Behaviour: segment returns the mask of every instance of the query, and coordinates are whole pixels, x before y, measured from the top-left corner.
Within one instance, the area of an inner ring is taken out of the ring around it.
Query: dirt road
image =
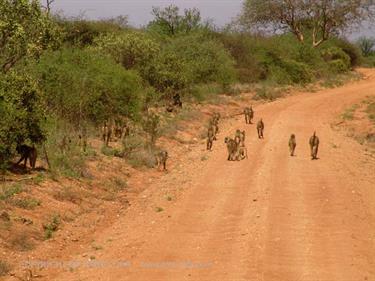
[[[83,248],[69,258],[77,262],[78,268],[62,271],[57,274],[50,270],[45,280],[85,280],[178,281],[182,280],[229,281],[251,280],[258,281],[344,281],[375,280],[375,159],[364,155],[364,149],[353,140],[330,128],[333,120],[346,107],[370,95],[375,95],[375,72],[367,72],[370,78],[340,88],[313,93],[300,94],[255,107],[255,119],[262,117],[265,123],[265,140],[257,140],[255,125],[246,125],[242,117],[224,121],[220,137],[206,161],[187,162],[178,169],[162,176],[152,189],[144,193],[144,198],[152,198],[155,203],[148,207],[135,204],[125,212],[112,227],[96,234],[95,242],[101,249]],[[226,162],[226,149],[222,140],[228,134],[232,134],[238,128],[246,128],[249,159],[239,162]],[[321,141],[318,161],[312,161],[309,156],[308,140],[315,129]],[[297,138],[296,157],[289,157],[287,144],[290,133],[295,133]],[[201,155],[204,144],[191,152]],[[179,194],[169,198],[167,194]]]

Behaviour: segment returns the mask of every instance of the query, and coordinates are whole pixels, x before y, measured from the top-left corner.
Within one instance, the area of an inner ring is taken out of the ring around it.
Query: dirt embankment
[[[255,105],[255,120],[262,117],[265,123],[265,140],[258,140],[255,125],[246,125],[242,116],[233,116],[239,109],[250,102],[246,97],[237,99],[234,103],[207,107],[201,111],[205,119],[212,110],[220,110],[224,117],[220,125],[220,134],[212,152],[205,151],[204,141],[198,138],[201,128],[200,120],[188,122],[191,132],[180,136],[186,143],[163,141],[172,148],[170,166],[168,173],[129,171],[127,198],[128,207],[122,209],[115,207],[105,206],[100,213],[88,213],[91,218],[87,223],[81,219],[57,232],[53,239],[32,251],[17,257],[17,261],[28,261],[34,275],[40,275],[40,280],[242,280],[375,280],[375,161],[360,144],[332,127],[345,109],[363,100],[375,92],[375,71],[368,70],[364,73],[368,78],[339,88],[310,93],[299,93],[271,103]],[[237,128],[246,130],[249,159],[239,162],[226,162],[226,148],[223,140],[225,136],[232,135]],[[318,161],[310,161],[308,140],[315,130],[321,141]],[[98,169],[104,176],[111,172],[116,177],[115,167],[124,165],[110,159]],[[297,136],[296,157],[289,157],[287,143],[292,132]],[[92,219],[101,218],[105,223],[92,226]],[[19,266],[16,274],[22,274]]]

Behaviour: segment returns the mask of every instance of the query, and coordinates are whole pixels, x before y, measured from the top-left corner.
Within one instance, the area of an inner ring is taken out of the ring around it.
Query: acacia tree
[[[188,33],[193,30],[203,27],[201,15],[199,10],[195,8],[191,9],[185,9],[181,16],[179,6],[171,5],[164,8],[157,7],[153,7],[152,12],[153,17],[154,15],[154,20],[149,23],[149,27],[159,27],[162,31],[168,35],[172,36],[178,33]]]
[[[43,50],[49,47],[58,45],[57,34],[54,23],[49,19],[47,14],[42,11],[39,1],[35,0],[0,0],[0,67],[4,73],[8,72],[16,63],[26,57],[36,57],[40,55]]]
[[[292,32],[301,43],[305,42],[305,38],[311,37],[313,47],[317,47],[330,38],[332,35],[337,34],[349,28],[357,26],[366,20],[372,20],[374,15],[375,3],[369,0],[272,0],[245,0],[241,17],[241,22],[245,27],[250,28],[256,27],[266,29],[272,29]]]

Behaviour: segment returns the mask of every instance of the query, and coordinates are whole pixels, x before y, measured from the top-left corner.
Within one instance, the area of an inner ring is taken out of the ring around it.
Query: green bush
[[[39,64],[35,66],[33,70],[39,81],[40,88],[44,90],[44,97],[48,106],[48,109],[78,127],[85,121],[89,121],[98,124],[116,115],[137,116],[144,100],[143,94],[140,92],[141,81],[140,77],[134,72],[126,70],[117,64],[111,59],[90,50],[69,49],[65,49],[60,51],[47,54],[41,57]]]
[[[351,66],[351,60],[349,56],[341,49],[337,47],[330,47],[328,48],[323,50],[322,52],[322,56],[329,65],[330,66],[330,70],[335,72],[336,73],[340,73],[345,72],[349,70]]]
[[[41,143],[45,138],[45,133],[42,129],[42,124],[45,118],[45,114],[42,101],[35,82],[30,76],[23,73],[11,72],[5,75],[0,75],[0,114],[1,118],[0,123],[0,168],[6,168],[8,162],[15,153],[17,144],[30,143]]]
[[[187,76],[191,79],[191,83],[206,83],[215,82],[224,85],[228,85],[235,81],[234,61],[222,43],[217,40],[208,38],[204,34],[197,33],[186,36],[182,36],[170,41],[164,48],[175,54],[183,61],[186,68]]]

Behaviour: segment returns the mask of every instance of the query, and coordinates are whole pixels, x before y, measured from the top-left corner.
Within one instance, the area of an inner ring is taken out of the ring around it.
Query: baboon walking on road
[[[312,160],[314,160],[318,159],[317,157],[319,145],[319,139],[316,135],[316,133],[315,131],[312,137],[311,135],[309,142],[311,153]]]
[[[207,138],[207,150],[211,150],[212,148],[213,143],[215,136],[214,129],[211,125],[208,129]]]
[[[296,138],[294,134],[293,134],[290,136],[289,143],[290,156],[294,156],[294,154],[296,146]]]
[[[36,164],[37,155],[37,151],[35,147],[31,147],[27,145],[18,145],[16,149],[17,151],[21,156],[20,160],[17,163],[17,165],[24,161],[24,168],[26,168],[27,160],[29,159],[30,166],[34,169]]]
[[[234,139],[237,145],[241,147],[244,147],[245,145],[245,131],[240,131],[242,130],[237,129],[235,135],[235,139]]]
[[[251,107],[246,107],[244,110],[245,120],[246,124],[252,124],[252,120],[254,116],[254,113],[252,107],[250,106]]]
[[[232,139],[228,137],[225,138],[225,144],[226,142],[228,152],[228,156],[227,160],[229,161],[233,161],[238,160],[238,146],[236,142]]]
[[[259,139],[263,139],[264,138],[263,134],[264,128],[264,124],[262,119],[260,119],[257,124],[257,128],[258,136]]]
[[[163,165],[163,170],[166,170],[166,164],[168,157],[168,152],[164,150],[162,150],[155,155],[155,156],[157,164],[158,169],[159,168]]]

